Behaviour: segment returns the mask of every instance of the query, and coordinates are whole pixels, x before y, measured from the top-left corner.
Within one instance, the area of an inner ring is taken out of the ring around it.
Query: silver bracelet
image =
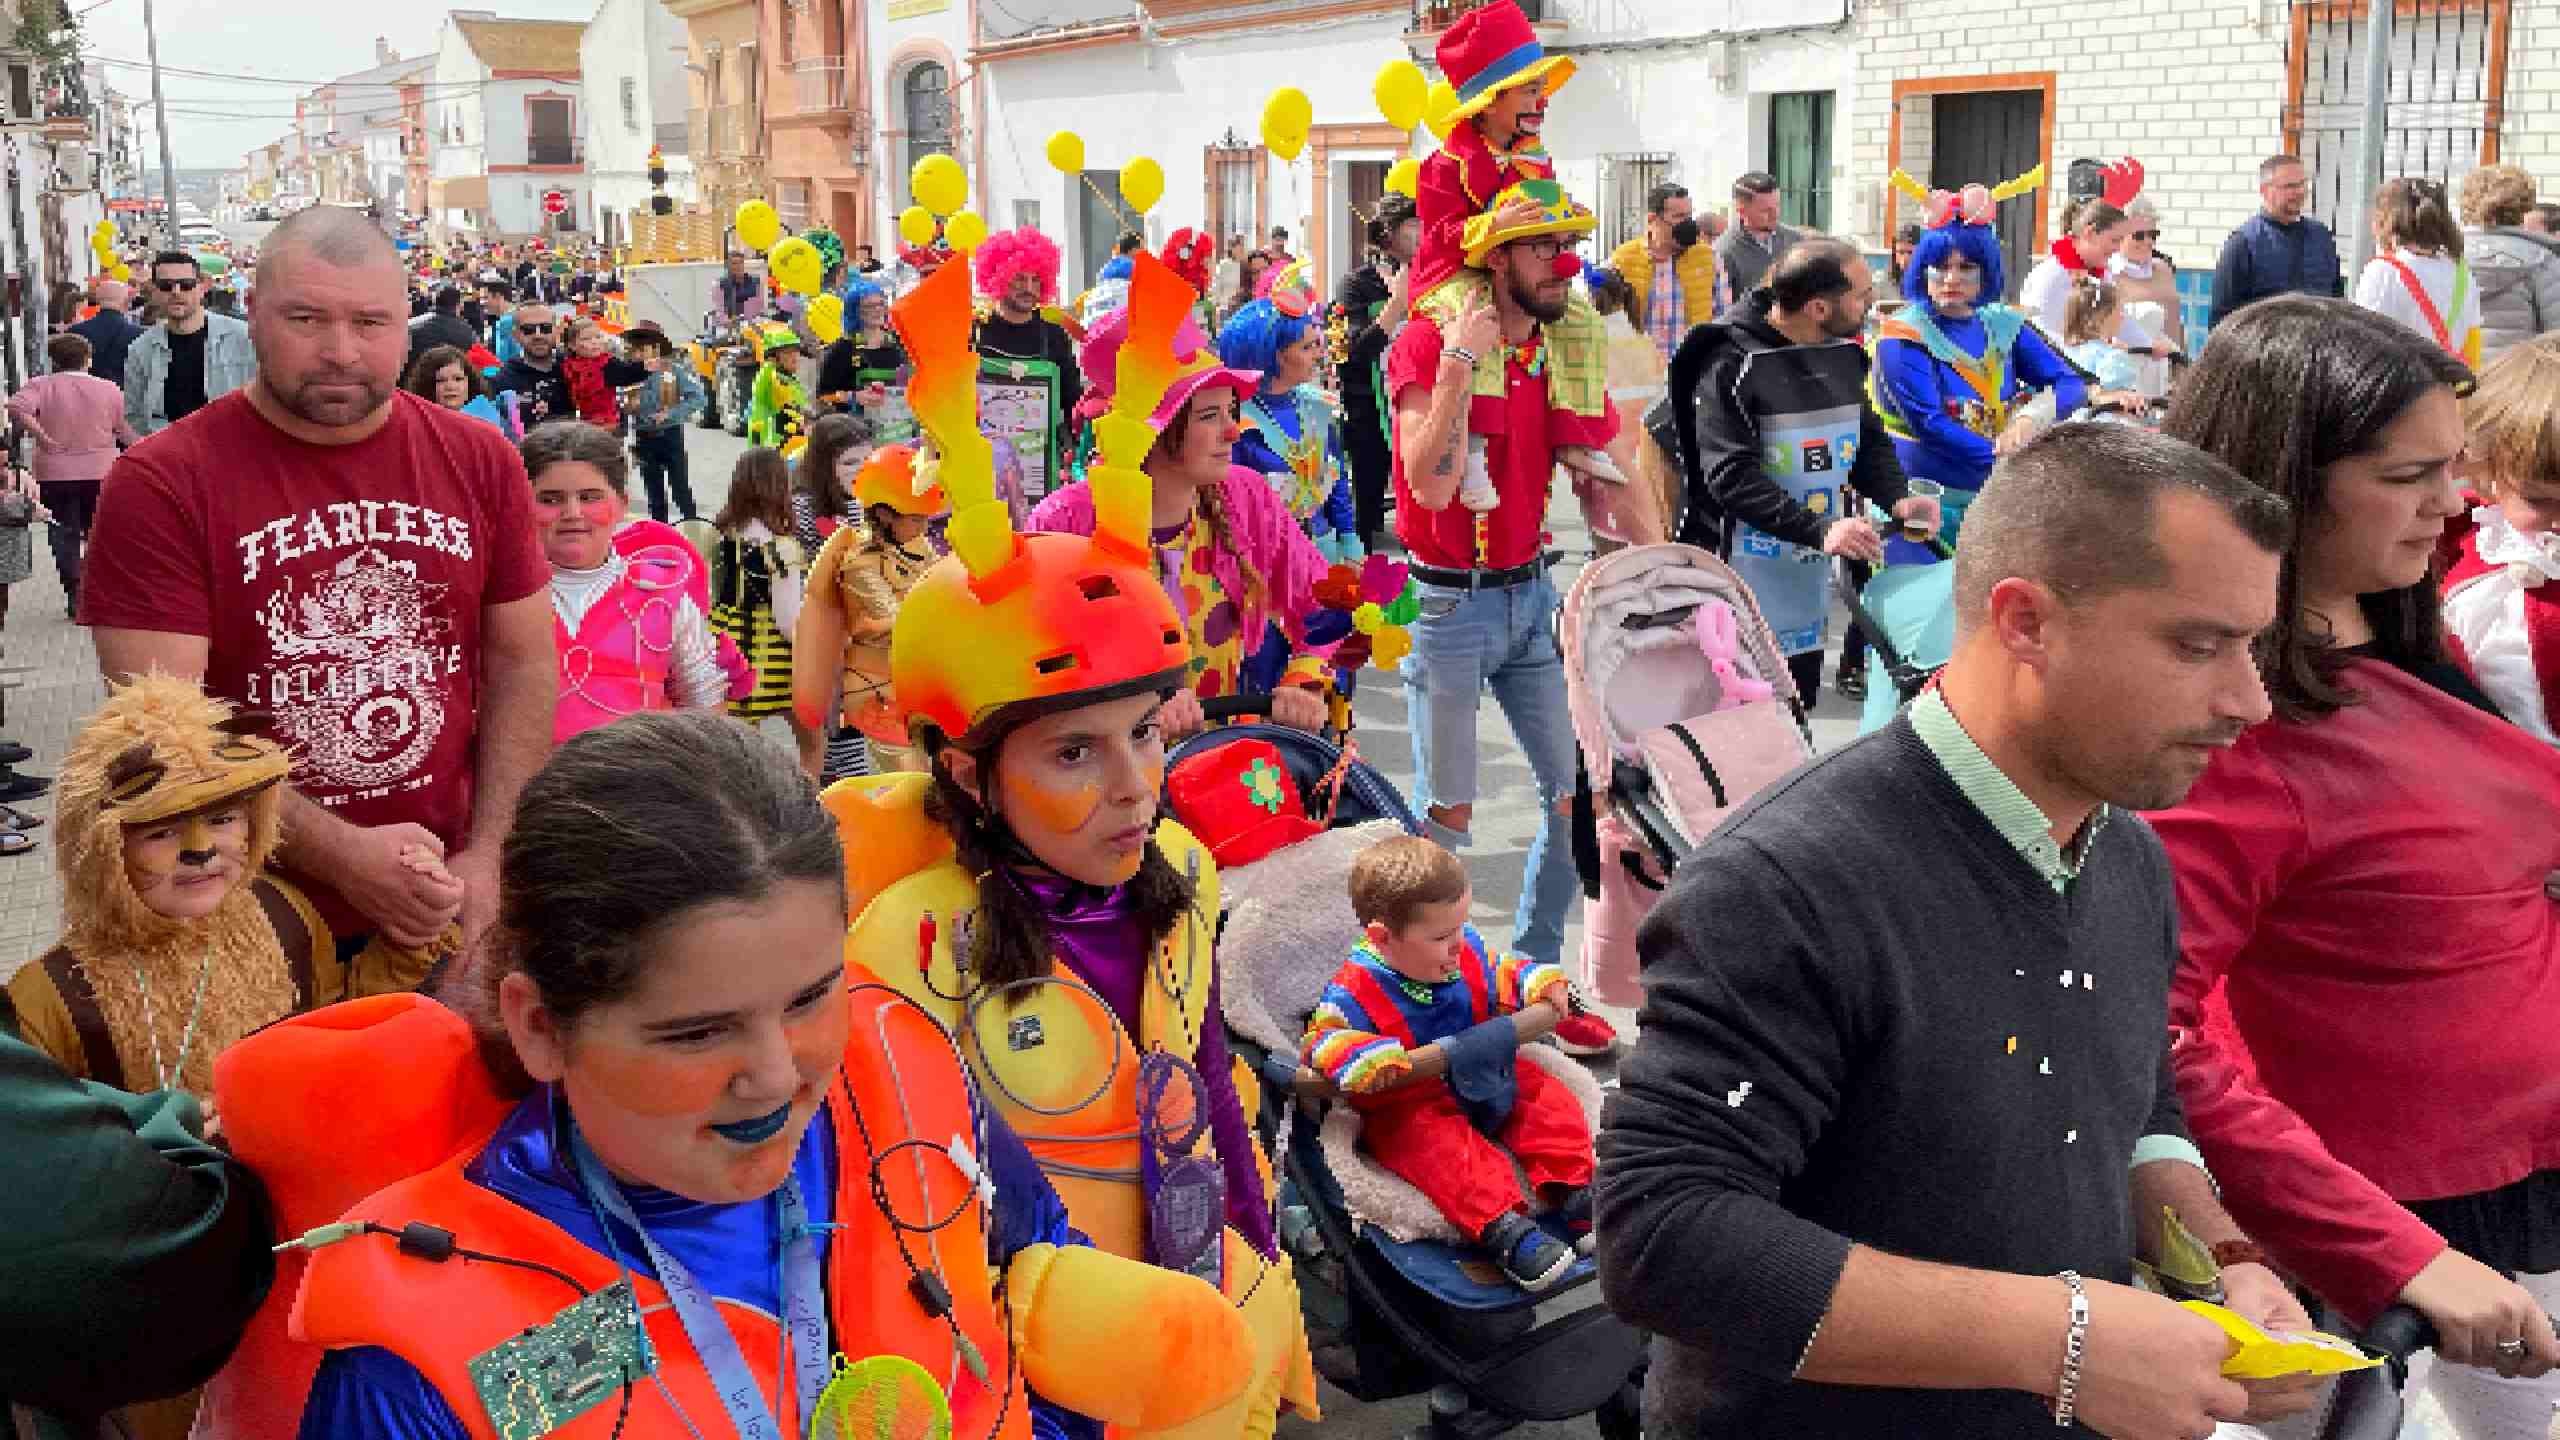
[[[2072,1293],[2064,1353],[2053,1408],[2054,1422],[2057,1428],[2069,1428],[2074,1422],[2078,1392],[2086,1350],[2091,1311],[2082,1276],[2073,1271],[2064,1269],[2058,1275]]]
[[[1479,364],[1479,356],[1473,351],[1461,346],[1449,345],[1444,348],[1444,356],[1461,360],[1471,369]]]

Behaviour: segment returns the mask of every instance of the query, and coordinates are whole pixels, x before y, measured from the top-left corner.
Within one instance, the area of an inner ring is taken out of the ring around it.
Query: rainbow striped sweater
[[[1305,1063],[1327,1076],[1345,1093],[1356,1094],[1379,1089],[1411,1069],[1410,1053],[1497,1016],[1514,1013],[1567,982],[1561,966],[1509,953],[1495,958],[1471,925],[1463,931],[1463,949],[1456,975],[1439,982],[1418,981],[1399,974],[1367,939],[1356,944],[1325,990],[1310,1018],[1301,1053]]]

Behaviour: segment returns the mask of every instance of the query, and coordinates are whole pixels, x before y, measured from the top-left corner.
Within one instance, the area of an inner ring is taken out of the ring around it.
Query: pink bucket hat
[[[1193,317],[1185,316],[1171,346],[1180,369],[1150,419],[1161,430],[1203,388],[1228,388],[1247,398],[1260,391],[1262,373],[1224,367]],[[1118,356],[1128,330],[1129,312],[1124,308],[1110,312],[1092,326],[1077,355],[1085,389],[1075,413],[1088,420],[1109,410],[1116,388]]]

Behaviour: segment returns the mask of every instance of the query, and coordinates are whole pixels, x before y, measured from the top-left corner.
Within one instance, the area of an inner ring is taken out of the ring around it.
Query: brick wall
[[[2544,199],[2560,198],[2560,0],[2513,0],[2501,158],[2535,173]]]
[[[2225,233],[2257,208],[2255,164],[2281,144],[2280,114],[2285,94],[2285,27],[2281,0],[2155,0],[2137,12],[2060,0],[1873,0],[1861,6],[1850,215],[1860,233],[1881,239],[1896,79],[2050,71],[2057,76],[2048,182],[2058,187],[2071,159],[2135,156],[2147,167],[2146,193],[2161,210],[2165,248],[2187,269],[2210,269]],[[1931,140],[1926,102],[1904,106],[1903,166],[1925,181]],[[2560,152],[2560,109],[2548,114],[2555,152]],[[2560,12],[2560,0],[2520,0],[2545,11]],[[2544,23],[2550,44],[2560,49],[2560,25]]]

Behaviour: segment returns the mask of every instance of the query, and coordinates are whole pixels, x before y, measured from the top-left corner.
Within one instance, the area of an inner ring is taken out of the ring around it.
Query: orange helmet
[[[1120,407],[1095,422],[1103,452],[1089,474],[1097,522],[1093,535],[1015,535],[1006,503],[995,494],[992,448],[976,427],[977,356],[971,351],[972,301],[966,269],[947,266],[897,303],[891,318],[914,368],[908,402],[937,450],[939,486],[951,500],[950,557],[926,571],[900,604],[890,643],[891,684],[917,738],[928,727],[946,741],[960,742],[996,708],[1027,702],[1056,702],[1059,709],[1182,684],[1190,673],[1191,651],[1183,622],[1157,573],[1149,526],[1148,479],[1139,467],[1157,431],[1146,421],[1173,370],[1172,335],[1197,296],[1154,257],[1140,255],[1131,291],[1130,353],[1162,357],[1133,388],[1124,373]],[[859,500],[877,470],[887,491],[896,466],[891,447],[876,454],[856,484]]]
[[[947,509],[948,501],[938,479],[938,467],[929,462],[919,463],[917,446],[902,443],[880,447],[865,461],[852,488],[857,505],[866,513],[872,505],[885,505],[905,515],[930,516]]]

